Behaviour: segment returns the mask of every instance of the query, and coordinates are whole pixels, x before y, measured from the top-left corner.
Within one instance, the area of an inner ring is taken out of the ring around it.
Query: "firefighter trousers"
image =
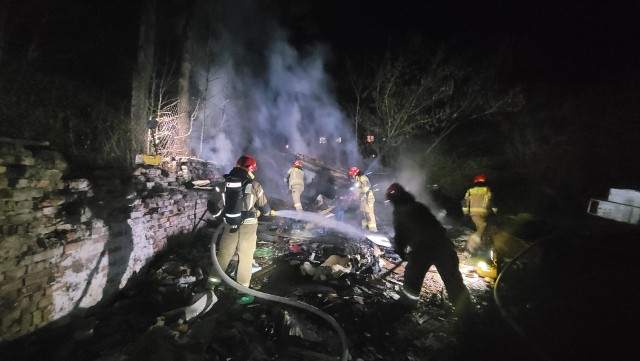
[[[459,259],[454,249],[446,249],[427,252],[421,252],[411,251],[408,256],[408,262],[405,268],[403,290],[406,294],[411,295],[415,298],[419,297],[425,276],[431,266],[435,266],[444,283],[449,300],[457,311],[463,311],[470,307],[471,303],[470,295],[463,281],[462,276],[459,270]]]
[[[221,269],[226,270],[231,260],[236,253],[238,254],[238,264],[236,278],[237,283],[249,288],[252,274],[252,267],[253,255],[256,249],[258,223],[253,224],[243,224],[239,226],[237,231],[232,234],[230,226],[226,225],[222,234],[216,256]],[[212,268],[209,279],[221,279],[214,268]]]
[[[301,185],[294,185],[290,187],[293,203],[295,208],[298,212],[303,210],[301,202],[301,195],[304,189],[305,188]]]
[[[471,215],[471,218],[477,230],[473,233],[477,236],[477,238],[481,240],[485,230],[487,226],[487,215]]]
[[[363,218],[361,222],[362,229],[367,229],[372,232],[377,232],[377,227],[376,220],[374,212],[374,204],[375,200],[372,194],[368,195],[368,196],[361,200],[360,209],[363,215]]]

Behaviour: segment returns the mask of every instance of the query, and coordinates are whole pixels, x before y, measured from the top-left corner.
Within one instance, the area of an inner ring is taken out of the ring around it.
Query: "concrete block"
[[[29,188],[30,194],[30,198],[42,198],[44,194],[44,190],[43,189]]]
[[[53,249],[37,254],[33,256],[33,262],[39,262],[45,260],[53,259],[53,258],[61,256],[63,254],[64,248],[63,246],[60,246]]]
[[[8,199],[15,201],[31,200],[32,196],[32,190],[30,189],[14,189],[7,192],[10,194],[3,195],[3,198]]]
[[[27,266],[17,266],[13,268],[4,272],[5,278],[9,281],[17,280],[20,279],[27,274],[27,270],[28,270]]]
[[[32,180],[28,179],[18,179],[14,187],[15,189],[19,189],[28,188],[32,186]]]
[[[6,298],[11,299],[12,297],[11,296],[17,297],[18,293],[18,291],[22,288],[24,284],[22,279],[12,281],[4,282],[0,285],[0,298]]]
[[[33,186],[37,188],[47,189],[51,189],[51,181],[47,179],[41,179],[43,180],[38,180],[34,182]]]
[[[34,284],[45,285],[48,283],[49,277],[54,272],[51,270],[45,270],[30,274],[29,274],[24,278],[24,282],[25,286],[33,285]]]
[[[31,326],[33,321],[32,316],[30,313],[24,313],[21,315],[20,322],[20,327],[21,333],[25,333],[29,332]]]
[[[77,241],[79,242],[68,243],[63,246],[63,253],[65,254],[74,253],[86,244],[86,242],[82,241]]]
[[[51,297],[47,295],[48,296],[44,297],[38,301],[38,307],[39,309],[43,309],[51,305],[52,305],[53,301]]]
[[[15,332],[16,330],[14,325],[13,330],[11,326],[20,319],[20,315],[21,311],[20,309],[15,309],[5,314],[2,319],[1,326],[3,330],[11,331]]]
[[[35,215],[33,214],[28,213],[24,213],[22,214],[18,214],[11,216],[7,217],[7,223],[13,225],[23,225],[29,223],[30,223],[35,220]]]
[[[33,323],[36,328],[42,327],[43,323],[42,310],[35,310],[32,315],[33,319]]]

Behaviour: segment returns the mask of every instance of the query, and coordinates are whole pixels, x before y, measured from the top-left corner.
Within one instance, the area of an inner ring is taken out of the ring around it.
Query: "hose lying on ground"
[[[554,234],[538,240],[534,242],[511,259],[504,267],[498,276],[494,285],[493,296],[497,307],[502,317],[516,332],[524,341],[528,342],[535,351],[546,361],[551,360],[551,358],[540,344],[532,339],[527,333],[514,319],[503,303],[499,295],[499,292],[502,288],[504,278],[513,270],[520,259],[525,257],[531,251],[545,242],[547,242],[558,235]]]
[[[328,322],[333,326],[340,338],[342,344],[341,361],[347,361],[349,356],[348,347],[348,341],[345,332],[333,317],[321,311],[315,307],[300,301],[293,300],[283,297],[266,293],[251,289],[236,282],[228,276],[218,263],[216,255],[216,242],[224,226],[223,222],[216,230],[212,238],[211,247],[211,255],[214,267],[225,283],[242,293],[250,294],[256,297],[297,307],[314,313]]]

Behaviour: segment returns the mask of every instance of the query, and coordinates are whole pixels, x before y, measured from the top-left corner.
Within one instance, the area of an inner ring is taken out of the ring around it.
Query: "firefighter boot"
[[[242,305],[250,304],[254,302],[255,298],[253,295],[249,294],[238,294],[238,297],[236,301],[237,304]]]

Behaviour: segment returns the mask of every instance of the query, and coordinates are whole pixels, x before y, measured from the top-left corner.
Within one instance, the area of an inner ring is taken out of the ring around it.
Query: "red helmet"
[[[255,172],[257,169],[257,164],[255,160],[252,156],[246,155],[244,155],[239,158],[237,162],[237,166],[242,168],[250,172]]]
[[[475,183],[486,182],[486,176],[483,174],[479,174],[474,178],[473,182]]]
[[[405,189],[398,183],[392,183],[388,188],[385,195],[387,200],[391,200],[393,197],[397,196],[398,193],[405,192]]]
[[[300,160],[296,160],[293,164],[294,167],[302,167],[302,162]]]
[[[349,174],[352,178],[353,177],[357,176],[360,171],[361,170],[357,167],[351,167],[349,170]]]

